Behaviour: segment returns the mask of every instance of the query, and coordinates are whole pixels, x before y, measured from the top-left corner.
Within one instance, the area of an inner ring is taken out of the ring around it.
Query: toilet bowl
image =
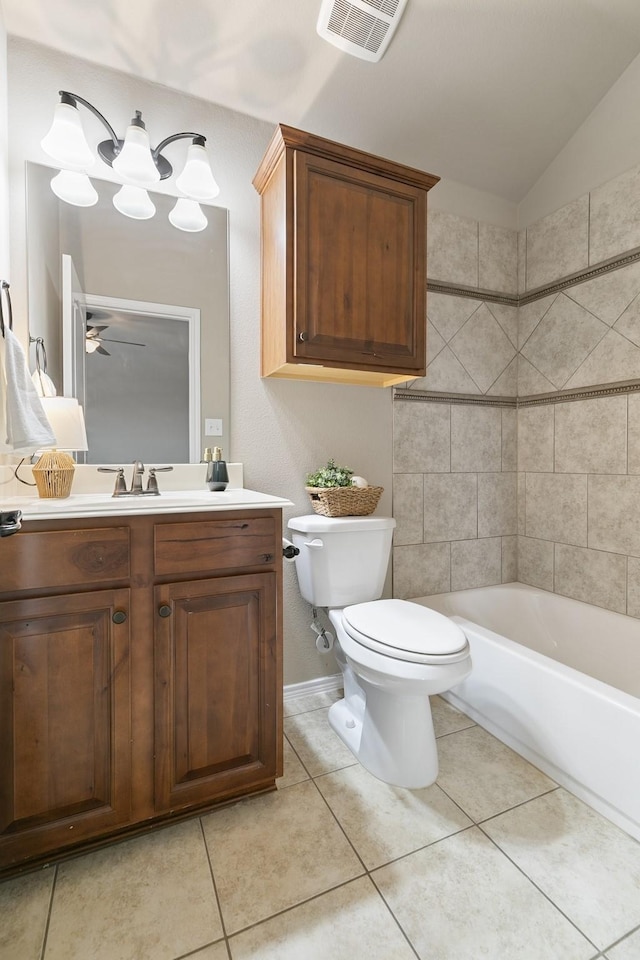
[[[301,550],[295,561],[301,594],[316,607],[325,607],[336,632],[335,655],[343,677],[344,697],[329,708],[329,724],[367,770],[385,782],[414,789],[431,785],[438,775],[438,761],[429,698],[462,681],[472,669],[468,643],[461,628],[448,618],[428,608],[400,599],[378,599],[382,592],[395,522],[392,518],[326,518],[313,515],[288,521],[295,545]]]

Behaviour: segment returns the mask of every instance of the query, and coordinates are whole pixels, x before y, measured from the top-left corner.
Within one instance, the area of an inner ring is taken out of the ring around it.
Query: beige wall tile
[[[517,350],[518,346],[518,307],[510,305],[487,301],[486,306],[498,322],[513,345]]]
[[[430,320],[427,320],[427,363],[431,363],[446,345],[446,343],[444,339]]]
[[[393,479],[393,515],[396,521],[396,527],[394,533],[394,544],[399,545],[423,542],[423,474],[394,474]]]
[[[526,230],[518,231],[517,242],[518,264],[518,284],[517,289],[519,294],[523,294],[526,290]]]
[[[559,294],[552,294],[525,304],[520,305],[518,309],[518,346],[522,347],[556,299]]]
[[[468,539],[477,536],[478,520],[478,510],[477,475],[469,473],[451,473],[424,475],[424,543]]]
[[[637,296],[628,306],[616,322],[614,328],[617,332],[628,339],[633,342],[636,346],[640,344],[640,296]]]
[[[517,396],[518,374],[518,356],[514,355],[513,359],[503,372],[490,387],[487,392],[487,395],[494,396],[513,397]]]
[[[613,330],[609,330],[606,335],[597,345],[564,386],[570,388],[615,382],[624,380],[637,379],[640,368],[640,348]]]
[[[477,537],[514,536],[517,531],[517,514],[516,473],[495,473],[478,474],[478,524]]]
[[[556,299],[522,348],[522,355],[557,388],[562,388],[609,330],[608,326],[599,320],[578,304],[561,293]]]
[[[554,468],[554,404],[545,404],[540,406],[524,407],[517,410],[517,423],[518,437],[517,441],[518,461],[518,471],[553,472]]]
[[[479,264],[479,285],[480,289],[509,293],[517,293],[518,258],[517,253],[517,233],[512,230],[488,223],[480,222],[478,236]]]
[[[517,499],[518,503],[517,508],[518,518],[518,534],[524,536],[525,532],[526,506],[526,473],[517,473]]]
[[[640,476],[608,476],[594,475],[589,477],[589,528],[588,545],[592,548],[640,557],[640,512],[637,507],[640,502]]]
[[[458,541],[451,543],[451,591],[459,590],[502,583],[502,545],[500,537],[492,538]]]
[[[517,554],[518,558],[518,581],[533,586],[553,592],[554,545],[551,541],[539,540],[522,536],[518,536]]]
[[[451,470],[457,472],[500,472],[502,460],[501,408],[495,407],[455,404],[451,406]]]
[[[616,322],[640,291],[640,261],[567,288],[564,293],[610,326]]]
[[[413,388],[445,392],[480,394],[481,390],[449,347],[445,346],[433,361],[428,364],[426,376],[412,384]]]
[[[516,353],[515,348],[484,302],[450,341],[450,347],[465,369],[481,389],[484,394],[503,372],[513,359]]]
[[[640,165],[605,183],[591,192],[590,199],[590,263],[595,264],[640,245]]]
[[[502,410],[502,471],[512,471],[517,469],[517,412],[515,408]]]
[[[640,559],[633,557],[627,557],[627,614],[640,619]]]
[[[527,360],[520,353],[518,356],[518,397],[523,397],[552,392],[556,389],[554,384],[545,377]]]
[[[626,613],[627,567],[627,557],[617,554],[555,543],[554,588],[556,593],[622,613]]]
[[[623,396],[612,396],[555,404],[555,471],[565,473],[626,473],[627,465],[627,398]]]
[[[456,296],[432,292],[428,292],[427,307],[428,318],[446,343],[452,338],[469,318],[481,305],[482,301],[474,298]]]
[[[526,536],[541,539],[552,540],[580,546],[587,546],[587,475],[565,474],[528,473],[526,483]]]
[[[559,279],[584,268],[588,265],[589,205],[589,195],[584,195],[533,224],[527,228],[527,242],[526,265],[527,289],[531,290]]]
[[[445,282],[459,283],[474,287],[478,287],[478,221],[462,218],[442,211],[430,209],[428,216],[427,249],[427,267],[429,279]]]
[[[393,407],[393,425],[394,473],[407,473],[448,472],[450,468],[450,404],[411,402],[394,402]]]
[[[398,598],[405,599],[447,592],[451,589],[450,570],[450,543],[430,543],[395,547],[393,551],[393,595]]]
[[[627,469],[629,474],[640,474],[640,393],[633,393],[628,395],[627,399],[628,403],[628,465]]]
[[[504,583],[517,581],[517,536],[510,536],[506,537],[502,537],[502,582]]]

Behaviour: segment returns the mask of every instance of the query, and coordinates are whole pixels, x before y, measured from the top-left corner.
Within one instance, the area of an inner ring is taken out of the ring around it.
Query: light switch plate
[[[222,436],[223,432],[223,423],[222,419],[205,418],[205,436]]]

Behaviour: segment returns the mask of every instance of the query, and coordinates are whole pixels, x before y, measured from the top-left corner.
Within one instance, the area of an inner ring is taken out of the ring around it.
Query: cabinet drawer
[[[111,581],[128,579],[130,571],[130,555],[129,530],[126,526],[105,528],[47,531],[23,531],[11,538],[3,540],[2,574],[0,580],[0,590],[2,594],[38,589],[99,584]]]
[[[155,541],[154,568],[156,576],[205,571],[223,571],[237,568],[274,565],[276,555],[276,524],[272,517],[252,517],[192,523],[157,524],[155,528]]]

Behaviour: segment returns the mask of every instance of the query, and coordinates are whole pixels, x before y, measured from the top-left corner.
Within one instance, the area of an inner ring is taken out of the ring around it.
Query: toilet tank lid
[[[393,529],[396,525],[394,518],[377,516],[347,517],[334,518],[313,514],[293,518],[288,521],[288,529],[304,533],[335,533],[349,532],[366,529],[370,530]]]

